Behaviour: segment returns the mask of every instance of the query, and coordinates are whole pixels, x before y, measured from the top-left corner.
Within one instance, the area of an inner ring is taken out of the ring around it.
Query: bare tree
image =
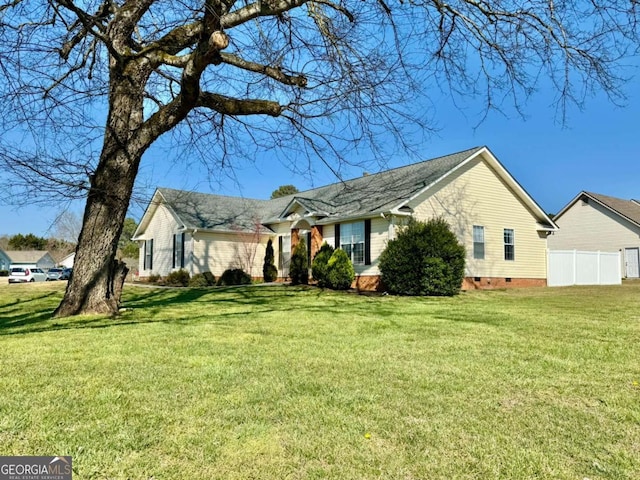
[[[251,218],[251,228],[247,229],[240,226],[233,227],[231,228],[236,231],[235,235],[238,239],[235,250],[237,267],[242,269],[252,277],[254,276],[254,268],[256,256],[264,234],[264,228],[258,217]]]
[[[63,209],[57,216],[53,223],[52,231],[54,237],[74,244],[77,243],[82,227],[82,217],[78,214],[68,209]]]
[[[30,201],[61,193],[68,197],[87,197],[73,278],[55,314],[64,315],[93,312],[117,313],[122,268],[113,260],[143,154],[161,136],[171,131],[173,144],[193,146],[213,172],[241,155],[248,157],[265,148],[282,148],[294,170],[307,171],[316,158],[337,172],[353,147],[383,151],[389,137],[403,143],[401,134],[407,122],[428,125],[413,109],[416,98],[434,88],[452,91],[459,99],[471,94],[484,96],[487,111],[500,108],[505,101],[519,108],[542,78],[555,84],[560,112],[568,101],[580,105],[591,92],[602,89],[615,101],[621,100],[618,61],[638,51],[637,2],[626,0],[417,0],[405,1],[317,0],[176,0],[0,0],[0,114],[3,136],[0,142],[0,164],[12,181],[2,195],[10,196],[38,182]]]

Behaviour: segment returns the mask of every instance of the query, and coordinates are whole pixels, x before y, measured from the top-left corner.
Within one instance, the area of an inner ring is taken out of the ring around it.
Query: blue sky
[[[513,110],[505,116],[493,112],[478,126],[478,112],[482,109],[476,101],[468,102],[469,114],[463,114],[444,96],[434,106],[434,121],[438,131],[421,139],[420,158],[427,159],[486,144],[508,170],[540,205],[547,212],[556,213],[582,189],[626,199],[640,198],[640,176],[638,170],[640,155],[640,90],[637,80],[627,86],[628,101],[624,107],[616,107],[601,94],[587,101],[583,111],[571,107],[565,126],[560,123],[552,103],[553,92],[537,92],[524,108],[526,118],[521,118]],[[281,184],[294,184],[301,190],[337,181],[329,171],[318,165],[314,180],[294,175],[266,152],[256,159],[255,165],[243,164],[236,166],[233,173],[235,178],[224,177],[211,183],[190,169],[188,174],[159,148],[152,148],[144,159],[140,174],[146,185],[198,190],[205,192],[265,199]],[[17,208],[0,204],[0,235],[33,233],[40,236],[50,236],[53,221],[64,204],[53,198],[50,206]],[[389,160],[389,167],[396,167],[417,161],[401,152]],[[144,205],[132,205],[131,214],[139,221]],[[344,178],[360,177],[364,170],[353,168]],[[77,204],[70,208],[81,216],[82,205]]]

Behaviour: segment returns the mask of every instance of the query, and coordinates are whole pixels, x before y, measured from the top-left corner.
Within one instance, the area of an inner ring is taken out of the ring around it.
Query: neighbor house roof
[[[38,251],[34,250],[16,251],[11,251],[5,250],[4,252],[13,264],[26,263],[37,263],[41,260],[46,256],[49,255],[49,251]]]
[[[640,227],[640,203],[635,200],[627,200],[586,191],[582,191],[559,212],[555,218],[559,218],[573,205],[579,200],[586,198],[594,201],[613,213]]]
[[[457,169],[482,154],[484,158],[532,211],[536,213],[542,228],[555,229],[555,225],[544,212],[497,160],[486,147],[476,147],[471,149],[421,162],[368,175],[271,200],[260,200],[181,191],[159,187],[136,232],[143,232],[158,204],[163,203],[169,207],[186,229],[203,229],[221,231],[255,231],[256,221],[266,226],[286,220],[298,206],[315,216],[318,223],[330,223],[353,218],[369,218],[388,213],[400,214],[408,213],[401,209],[411,200],[433,185],[441,181]]]

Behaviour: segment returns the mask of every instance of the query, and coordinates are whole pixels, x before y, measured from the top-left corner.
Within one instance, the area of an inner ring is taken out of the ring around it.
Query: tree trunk
[[[121,150],[117,150],[112,156],[104,153],[92,181],[85,210],[82,230],[79,238],[74,265],[74,270],[63,299],[53,315],[60,317],[81,314],[117,314],[119,310],[122,285],[128,269],[123,263],[115,260],[117,246],[127,211],[140,159],[133,159]]]
[[[100,159],[91,181],[83,219],[83,224],[76,250],[73,275],[68,284],[63,300],[54,313],[58,317],[82,314],[118,314],[122,289],[127,270],[125,265],[116,260],[117,245],[121,234],[142,155],[156,137],[139,135],[143,121],[144,86],[152,70],[145,60],[125,61],[112,56],[110,60],[110,79],[109,110]]]

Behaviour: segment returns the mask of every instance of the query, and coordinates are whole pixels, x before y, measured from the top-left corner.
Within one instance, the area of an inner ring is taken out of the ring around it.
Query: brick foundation
[[[508,288],[543,287],[547,285],[546,279],[524,278],[511,278],[509,282],[506,277],[480,277],[480,280],[475,280],[476,277],[465,277],[461,289],[464,290]],[[357,276],[351,287],[360,291],[384,291],[385,289],[379,276],[366,276]]]
[[[547,283],[546,279],[526,278],[514,278],[508,279],[504,277],[465,277],[462,286],[462,290],[488,289],[503,288],[546,287]]]
[[[461,290],[471,290],[507,288],[547,287],[546,279],[526,278],[511,278],[509,282],[506,277],[482,277],[478,280],[474,277],[465,277],[462,284]],[[381,281],[380,276],[372,275],[361,275],[356,277],[350,288],[360,291],[381,292],[385,290],[384,286]],[[289,280],[287,279],[280,277],[275,281],[281,282],[285,282]],[[314,283],[311,279],[309,283]]]
[[[384,291],[384,286],[381,281],[380,276],[374,275],[362,275],[358,276],[357,275],[351,287],[359,291]]]

